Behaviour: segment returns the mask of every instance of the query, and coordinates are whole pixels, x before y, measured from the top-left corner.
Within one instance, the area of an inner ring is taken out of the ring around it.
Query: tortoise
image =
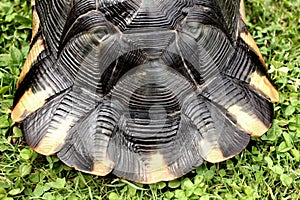
[[[273,103],[278,101],[278,92],[267,77],[264,59],[246,26],[243,1],[236,0],[101,0],[32,0],[33,20],[31,47],[19,78],[11,117],[22,129],[26,142],[37,152],[46,155],[56,154],[62,162],[80,171],[100,176],[105,176],[110,173],[129,180],[142,183],[151,183],[172,180],[182,176],[199,166],[205,161],[216,163],[232,158],[246,148],[252,136],[259,137],[269,129],[273,116]]]

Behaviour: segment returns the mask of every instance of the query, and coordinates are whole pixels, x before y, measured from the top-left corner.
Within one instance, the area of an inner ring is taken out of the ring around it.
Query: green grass
[[[0,169],[0,199],[140,199],[278,199],[300,199],[300,97],[299,93],[300,85],[300,18],[300,0],[287,1],[263,0],[250,0],[245,2],[250,31],[253,35],[264,56],[269,69],[269,75],[280,92],[280,100],[275,106],[275,117],[273,125],[266,135],[260,138],[254,139],[244,152],[228,161],[217,164],[206,163],[187,175],[174,181],[148,185],[143,185],[129,182],[112,176],[102,178],[78,172],[65,166],[55,156],[47,157],[38,154],[33,151],[24,143],[22,134],[19,129],[14,127],[9,115],[13,100],[16,82],[29,47],[31,21],[29,1],[13,0],[15,1],[4,0],[0,1],[0,29],[1,33],[0,42]]]

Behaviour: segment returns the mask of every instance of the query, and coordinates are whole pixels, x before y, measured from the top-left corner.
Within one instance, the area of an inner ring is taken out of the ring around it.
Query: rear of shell
[[[215,163],[231,158],[242,151],[248,144],[251,136],[262,136],[270,127],[273,116],[273,102],[278,101],[278,93],[266,76],[266,70],[262,55],[246,27],[243,3],[237,0],[217,0],[213,1],[185,0],[98,0],[32,0],[33,16],[33,24],[31,48],[19,79],[12,117],[14,121],[20,123],[27,143],[36,151],[45,155],[56,154],[64,163],[81,171],[102,176],[112,173],[116,175],[136,182],[147,183],[170,180],[184,175],[202,164],[204,160]]]

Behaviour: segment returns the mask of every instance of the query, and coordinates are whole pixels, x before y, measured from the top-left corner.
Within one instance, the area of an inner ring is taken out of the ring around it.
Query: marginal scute
[[[61,125],[60,123],[59,126],[49,130],[44,137],[39,143],[35,150],[36,151],[44,155],[52,155],[54,154],[61,149],[65,142],[64,140],[68,134],[69,129],[70,129],[73,124],[73,120],[71,116],[68,116],[66,119],[61,121]]]
[[[38,14],[35,7],[33,7],[32,16],[32,35],[31,40],[32,42],[34,38],[37,34],[39,30],[40,26],[40,22]]]
[[[240,9],[239,7],[240,11],[239,9],[240,16],[244,23],[246,23],[246,16],[245,11],[244,0],[240,0]]]
[[[241,32],[240,31],[240,36],[244,41],[248,46],[249,44],[249,46],[252,51],[256,53],[260,61],[265,68],[267,68],[264,61],[263,57],[258,47],[253,38],[250,34],[251,33]]]
[[[44,105],[46,101],[46,97],[52,90],[50,87],[48,90],[40,91],[35,93],[30,89],[25,92],[14,108],[12,112],[11,116],[14,121],[19,122],[23,121],[25,118],[38,109]]]
[[[222,151],[215,149],[211,151],[206,155],[205,160],[212,163],[217,163],[225,160],[229,158],[224,157],[223,153],[222,152]]]
[[[113,168],[112,165],[113,167],[113,163],[108,157],[106,161],[96,162],[94,162],[92,171],[90,173],[101,176],[104,176],[111,172]]]
[[[26,75],[29,71],[33,64],[37,59],[41,52],[45,50],[44,41],[42,38],[39,38],[33,45],[30,50],[30,51],[27,56],[26,60],[24,64],[21,72],[17,83],[17,88],[23,80]]]
[[[232,158],[246,148],[252,136],[260,136],[266,132],[271,125],[273,114],[273,102],[278,101],[278,93],[267,77],[263,57],[246,27],[243,0],[225,0],[205,1],[183,0],[104,0],[100,1],[88,0],[73,1],[67,0],[30,0],[33,11],[33,25],[31,47],[19,79],[13,110],[11,114],[13,120],[21,125],[26,142],[36,151],[45,155],[55,155],[67,165],[83,172],[101,176],[111,173],[126,179],[142,183],[152,183],[172,180],[182,176],[199,166],[205,161],[216,163]]]
[[[171,180],[176,178],[170,171],[167,164],[165,162],[163,155],[159,154],[160,153],[156,153],[151,155],[150,154],[149,163],[147,163],[146,178],[147,176],[145,183],[153,183],[158,181],[166,181]]]
[[[272,84],[265,75],[261,75],[256,72],[256,71],[251,74],[250,85],[255,88],[263,94],[268,98],[274,103],[279,101],[279,94],[275,87]]]
[[[246,112],[248,111],[242,110],[244,109],[236,105],[234,105],[228,108],[228,112],[233,116],[234,116],[237,122],[237,123],[241,128],[241,129],[252,136],[256,136],[257,137],[262,135],[269,129],[269,125],[268,127],[261,121],[255,116],[250,116],[252,115]]]
[[[240,3],[240,11],[239,9],[240,18],[238,26],[238,36],[244,40],[244,41],[249,47],[258,57],[262,65],[266,68],[267,68],[263,57],[258,47],[251,34],[247,31],[246,24],[246,18],[245,11],[244,0],[241,0]]]

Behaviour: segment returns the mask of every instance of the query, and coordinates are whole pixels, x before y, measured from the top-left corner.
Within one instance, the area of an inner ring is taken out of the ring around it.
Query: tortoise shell
[[[236,0],[163,0],[99,0],[32,0],[33,16],[33,24],[31,48],[18,81],[12,117],[14,121],[19,123],[28,144],[36,151],[45,155],[56,154],[64,163],[81,171],[97,175],[104,176],[110,173],[136,182],[147,183],[170,180],[184,175],[202,164],[204,160],[214,163],[226,160],[241,152],[248,144],[251,136],[260,136],[266,132],[270,126],[273,115],[273,102],[278,101],[278,93],[266,76],[266,68],[261,53],[246,28],[242,1]]]

